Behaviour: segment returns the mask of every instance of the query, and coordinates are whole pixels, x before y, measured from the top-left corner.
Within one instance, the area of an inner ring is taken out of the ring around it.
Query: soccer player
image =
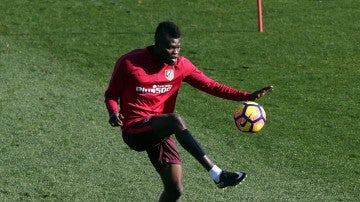
[[[113,127],[121,126],[123,141],[132,149],[136,151],[146,151],[151,162],[162,179],[164,189],[158,201],[177,201],[183,192],[181,160],[173,136],[174,135],[179,144],[197,160],[209,173],[218,188],[238,185],[247,175],[243,172],[227,172],[218,167],[207,155],[201,146],[188,129],[184,121],[179,115],[174,113],[176,99],[180,86],[183,81],[200,90],[221,98],[237,101],[258,99],[273,90],[272,86],[266,87],[252,93],[238,90],[217,82],[208,77],[186,58],[179,54],[182,39],[179,28],[174,22],[160,22],[155,32],[155,44],[142,49],[136,49],[120,57],[116,63],[107,89],[105,93],[105,103],[110,117],[109,122]]]

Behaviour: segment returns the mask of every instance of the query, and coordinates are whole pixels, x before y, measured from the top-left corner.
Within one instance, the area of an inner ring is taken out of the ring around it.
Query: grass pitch
[[[181,201],[356,201],[360,198],[359,99],[360,60],[359,15],[360,2],[356,0],[332,1],[263,1],[264,33],[257,32],[256,1],[213,1],[195,0],[190,2],[156,1],[58,1],[43,0],[39,1],[2,0],[0,7],[0,140],[0,201],[156,201],[162,189],[161,181],[143,153],[137,153],[128,149],[121,139],[119,130],[110,127],[107,123],[108,118],[103,101],[103,95],[110,77],[114,63],[119,56],[133,49],[152,44],[154,29],[161,20],[173,20],[181,27],[183,34],[182,54],[190,59],[210,77],[234,87],[251,91],[273,83],[275,91],[260,100],[268,115],[268,121],[261,133],[249,135],[239,132],[233,123],[232,114],[238,103],[215,98],[194,89],[185,84],[181,90],[176,111],[184,117],[189,128],[204,147],[210,157],[222,168],[228,170],[243,170],[249,174],[246,180],[240,187],[223,190],[217,189],[209,176],[197,162],[180,147],[180,152],[183,160],[185,193]]]

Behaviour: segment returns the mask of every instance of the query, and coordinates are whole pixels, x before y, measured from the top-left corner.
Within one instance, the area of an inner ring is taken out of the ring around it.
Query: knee
[[[176,199],[180,198],[183,193],[184,189],[183,191],[183,186],[181,185],[173,185],[175,186],[167,187],[165,189],[165,193],[166,191],[168,195],[172,197],[168,197],[171,198]]]
[[[177,185],[176,191],[176,193],[179,197],[183,194],[184,190],[184,189],[182,185],[178,186]]]
[[[186,129],[186,126],[184,121],[180,115],[173,113],[172,114],[168,114],[168,118],[170,125],[174,128],[176,128],[182,130]]]

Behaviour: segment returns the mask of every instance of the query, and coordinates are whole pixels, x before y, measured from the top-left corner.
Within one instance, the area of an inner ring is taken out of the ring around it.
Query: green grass
[[[357,201],[360,197],[360,150],[359,99],[360,59],[359,14],[360,2],[356,0],[330,1],[301,0],[287,1],[263,0],[264,33],[257,32],[256,1],[212,1],[199,0],[178,2],[170,1],[131,0],[123,1],[60,1],[44,0],[38,1],[2,0],[0,7],[0,139],[0,201],[156,201],[162,190],[161,181],[147,159],[146,154],[133,152],[123,143],[118,129],[111,128],[107,123],[108,116],[103,103],[103,94],[106,88],[116,59],[128,51],[151,44],[155,27],[162,20],[173,20],[179,24],[183,33],[182,54],[189,58],[210,77],[235,87],[251,91],[270,84],[275,85],[275,91],[260,100],[268,115],[268,121],[264,129],[258,134],[248,135],[238,132],[233,123],[232,114],[238,103],[215,98],[184,85],[179,96],[176,111],[184,117],[190,129],[214,161],[221,167],[228,170],[244,170],[250,175],[242,185],[232,189],[220,190],[215,187],[209,176],[197,162],[180,147],[180,153],[183,160],[185,193],[181,201]]]

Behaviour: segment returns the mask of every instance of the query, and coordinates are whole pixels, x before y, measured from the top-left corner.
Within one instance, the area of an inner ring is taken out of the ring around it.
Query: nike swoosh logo
[[[246,121],[245,122],[241,122],[240,125],[241,127],[245,127],[245,126],[250,119],[252,115],[252,113],[248,116],[250,117],[246,117]]]

